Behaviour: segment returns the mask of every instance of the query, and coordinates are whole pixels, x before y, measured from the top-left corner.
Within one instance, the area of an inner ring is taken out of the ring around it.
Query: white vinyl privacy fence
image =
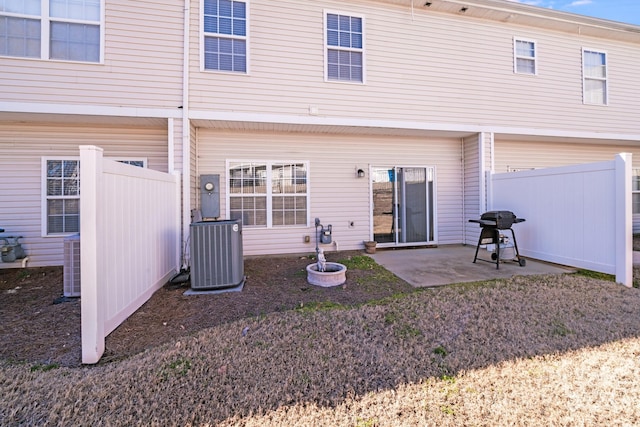
[[[616,281],[627,286],[632,286],[632,224],[631,153],[617,154],[613,161],[563,167],[495,174],[489,179],[489,197],[491,210],[509,210],[527,221],[513,225],[521,255],[536,259],[616,275]]]
[[[81,283],[82,363],[98,363],[105,349],[105,337],[149,299],[154,292],[165,284],[179,268],[180,232],[180,188],[178,176],[124,164],[103,158],[103,149],[93,146],[80,146],[80,191]]]

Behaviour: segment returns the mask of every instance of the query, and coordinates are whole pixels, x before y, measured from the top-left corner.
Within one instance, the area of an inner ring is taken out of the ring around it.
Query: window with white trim
[[[91,62],[100,62],[103,0],[0,0],[0,56],[4,56]]]
[[[606,53],[583,49],[583,102],[586,104],[607,105],[608,101],[608,78]]]
[[[309,199],[308,172],[308,162],[255,162],[229,161],[228,166],[228,177],[227,181],[229,198],[228,217],[232,219],[241,219],[244,227],[264,228],[294,226],[308,226]]]
[[[79,232],[80,181],[79,159],[50,159],[44,161],[45,170],[44,177],[45,182],[44,184],[46,199],[45,209],[46,225],[46,235],[66,234]]]
[[[325,13],[326,40],[326,80],[333,81],[359,82],[364,83],[364,17],[343,15],[335,13]]]
[[[633,169],[632,174],[632,214],[640,214],[640,169]]]
[[[247,2],[238,0],[204,0],[203,17],[203,69],[212,70],[247,73]]]
[[[44,235],[62,235],[79,232],[80,184],[80,165],[79,158],[43,158],[43,187],[44,201],[43,205]],[[146,159],[113,159],[120,162],[135,166],[146,167]]]
[[[119,158],[114,160],[118,161],[118,162],[134,166],[145,168],[147,167],[147,160],[145,159],[125,159]]]
[[[514,72],[520,74],[528,74],[533,75],[537,74],[536,53],[536,44],[534,41],[519,39],[515,38],[514,41]]]

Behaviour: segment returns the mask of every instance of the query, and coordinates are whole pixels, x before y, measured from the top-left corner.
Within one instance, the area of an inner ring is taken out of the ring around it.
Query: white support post
[[[479,204],[478,208],[480,213],[486,211],[486,196],[487,198],[486,189],[486,177],[487,177],[485,165],[485,135],[481,132],[479,135],[478,143],[479,163],[478,168],[479,166],[478,174],[480,182],[479,183]]]
[[[628,287],[633,287],[633,274],[632,211],[632,153],[621,153],[616,155],[615,160],[615,189],[616,193],[615,202],[616,209],[615,228],[616,237],[615,240],[616,254],[615,258],[616,262],[616,281]]]
[[[82,348],[82,363],[89,364],[97,363],[104,352],[105,346],[104,321],[103,309],[101,305],[103,292],[99,268],[100,255],[98,217],[100,213],[98,202],[101,193],[102,165],[103,149],[93,146],[80,146],[80,227],[81,249],[81,326]]]

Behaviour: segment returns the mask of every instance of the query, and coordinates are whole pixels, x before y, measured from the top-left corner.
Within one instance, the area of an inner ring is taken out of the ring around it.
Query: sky
[[[627,23],[640,25],[640,0],[509,0],[511,1],[543,7],[562,11]]]

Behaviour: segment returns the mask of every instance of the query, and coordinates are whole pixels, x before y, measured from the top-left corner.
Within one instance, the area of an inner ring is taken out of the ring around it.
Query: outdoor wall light
[[[365,177],[365,173],[363,169],[357,169],[357,170],[356,174],[358,178],[361,178]]]

